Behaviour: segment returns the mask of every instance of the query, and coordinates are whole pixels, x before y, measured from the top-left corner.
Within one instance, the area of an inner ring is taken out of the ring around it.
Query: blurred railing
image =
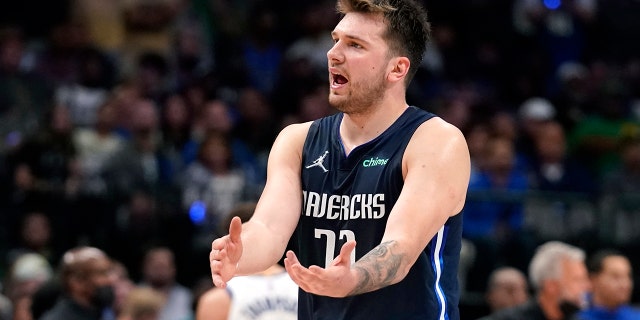
[[[522,203],[525,216],[525,226],[536,234],[541,241],[549,240],[598,242],[604,245],[617,245],[622,246],[631,245],[640,241],[640,193],[626,194],[612,194],[595,196],[581,193],[557,192],[546,192],[531,190],[527,192],[489,191],[469,192],[467,196],[468,200],[493,201],[511,203]]]

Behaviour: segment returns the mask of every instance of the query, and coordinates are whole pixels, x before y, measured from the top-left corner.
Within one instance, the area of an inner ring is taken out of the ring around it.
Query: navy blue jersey
[[[341,246],[348,240],[356,240],[357,244],[351,259],[356,261],[379,244],[384,233],[389,213],[397,200],[403,187],[402,160],[405,149],[417,127],[435,115],[414,107],[410,107],[388,129],[375,139],[356,148],[346,157],[339,133],[342,114],[338,114],[315,121],[310,128],[303,148],[301,173],[303,194],[303,207],[300,220],[291,243],[303,266],[316,265],[324,267],[339,254]],[[299,296],[299,319],[325,319],[329,320],[348,319],[418,319],[422,320],[439,319],[459,319],[457,306],[459,293],[457,278],[462,219],[459,213],[448,220],[446,224],[428,244],[408,274],[401,282],[376,291],[345,298],[333,298],[309,294],[301,290]]]

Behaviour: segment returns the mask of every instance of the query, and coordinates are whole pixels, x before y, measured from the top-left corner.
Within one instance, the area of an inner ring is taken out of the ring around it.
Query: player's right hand
[[[236,274],[239,261],[243,251],[243,247],[241,238],[242,224],[240,217],[234,217],[231,221],[229,228],[229,234],[220,238],[215,239],[212,243],[212,249],[210,253],[210,265],[213,283],[216,287],[225,288],[228,281]]]

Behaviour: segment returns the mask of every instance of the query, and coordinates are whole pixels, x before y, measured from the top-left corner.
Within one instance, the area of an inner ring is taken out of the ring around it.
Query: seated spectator
[[[193,112],[188,105],[185,97],[177,92],[168,96],[163,102],[160,115],[160,125],[162,137],[161,146],[161,151],[172,165],[176,172],[180,172],[194,159],[190,159],[192,151],[195,147],[195,141],[191,138],[192,114]]]
[[[8,26],[0,28],[0,153],[9,152],[23,143],[25,138],[34,135],[43,121],[42,116],[46,108],[50,103],[53,96],[53,88],[44,76],[24,69],[22,63],[28,54],[28,44],[29,40],[22,28],[17,26]]]
[[[141,285],[151,288],[161,295],[165,301],[158,317],[159,320],[186,320],[192,318],[192,296],[190,291],[176,281],[176,270],[173,252],[169,249],[164,247],[156,247],[147,251],[144,258],[143,267],[143,277]]]
[[[616,166],[608,173],[604,177],[603,193],[611,195],[624,195],[637,194],[640,190],[640,134],[625,136],[619,140],[618,147],[618,152],[621,158],[621,163]]]
[[[638,196],[640,193],[640,136],[630,135],[620,139],[618,145],[618,152],[621,158],[621,162],[604,175],[602,187],[601,207],[603,211],[601,215],[603,222],[611,225],[612,229],[610,235],[616,243],[625,244],[636,244],[640,237],[637,231],[640,226],[640,220],[636,218],[640,212],[638,204]]]
[[[540,97],[533,97],[524,101],[518,108],[518,124],[520,128],[520,133],[517,140],[517,149],[530,159],[535,157],[536,153],[536,142],[540,134],[544,132],[544,127],[555,119],[556,115],[556,108],[551,102],[544,98]]]
[[[640,310],[633,308],[629,305],[633,288],[632,269],[629,259],[621,253],[614,251],[604,250],[595,253],[589,260],[587,265],[592,286],[592,290],[588,308],[580,313],[578,319],[581,320],[606,320],[610,319],[625,320],[640,319]]]
[[[570,132],[568,142],[570,152],[580,157],[598,177],[603,177],[620,163],[619,142],[631,133],[640,131],[640,121],[629,114],[627,105],[629,100],[626,90],[612,74],[600,90],[595,100],[595,110],[581,119]]]
[[[102,199],[106,197],[106,183],[102,176],[107,160],[124,147],[125,140],[115,132],[117,112],[114,97],[104,103],[96,110],[95,123],[90,127],[76,128],[73,133],[73,139],[74,145],[77,150],[80,168],[82,174],[81,187],[81,195],[93,199]]]
[[[259,185],[262,181],[264,173],[256,154],[251,149],[247,143],[234,134],[234,129],[236,125],[234,114],[236,111],[228,103],[221,99],[206,100],[200,109],[196,110],[196,117],[193,124],[191,135],[192,141],[186,146],[187,150],[186,156],[187,162],[191,162],[197,157],[199,146],[211,132],[220,132],[228,137],[231,150],[231,155],[232,163],[239,168],[241,168],[251,185],[250,192],[256,192],[254,185]],[[189,151],[190,148],[191,156],[188,155]]]
[[[539,246],[529,265],[529,278],[535,292],[534,298],[520,305],[502,310],[481,319],[482,320],[558,320],[571,319],[582,308],[586,307],[586,295],[590,287],[587,270],[585,263],[585,252],[580,248],[564,243],[556,241],[550,241]]]
[[[534,175],[532,186],[535,190],[554,192],[568,192],[582,193],[586,195],[592,195],[596,191],[595,180],[588,168],[583,166],[581,162],[568,153],[566,136],[563,127],[557,122],[548,122],[541,125],[534,142],[535,148],[535,155],[532,162],[532,168]]]
[[[77,77],[69,83],[64,83],[56,87],[54,99],[56,103],[68,107],[74,127],[90,127],[95,124],[97,112],[100,107],[107,99],[115,74],[115,68],[105,53],[93,48],[88,48],[81,51],[78,55]]]
[[[526,302],[529,298],[528,284],[525,274],[521,271],[512,267],[499,267],[491,273],[488,282],[485,298],[492,314],[501,310],[520,305]]]
[[[109,274],[111,267],[111,260],[102,250],[92,247],[78,247],[68,251],[63,255],[61,265],[61,282],[63,286],[63,296],[57,302],[54,307],[43,316],[40,320],[81,319],[102,319],[103,315],[110,314],[114,297],[113,288]]]
[[[501,264],[507,264],[521,269],[525,269],[530,257],[533,246],[531,236],[526,232],[524,224],[523,196],[528,189],[528,180],[525,172],[518,170],[515,166],[514,144],[510,139],[493,137],[484,145],[480,170],[474,174],[470,180],[467,199],[463,212],[465,223],[463,230],[463,237],[471,242],[477,250],[477,255],[483,259],[477,259],[468,274],[467,283],[470,290],[485,291],[486,280],[493,269]]]
[[[50,264],[42,255],[32,252],[30,253],[25,253],[17,257],[11,267],[7,279],[7,286],[5,291],[13,307],[13,320],[33,319],[33,316],[30,307],[34,295],[38,289],[53,277],[53,270]]]
[[[49,217],[39,210],[35,210],[26,213],[23,217],[20,225],[17,243],[7,254],[7,259],[8,265],[11,265],[17,258],[26,253],[36,253],[42,256],[50,263],[55,263],[57,258],[58,253],[52,241],[53,233]]]
[[[205,239],[196,238],[199,246],[203,246],[209,249],[213,234],[217,231],[218,224],[235,205],[246,198],[248,183],[244,172],[235,166],[232,160],[231,142],[227,136],[218,132],[210,132],[200,146],[198,160],[187,167],[182,180],[182,202],[184,210],[188,212],[193,222],[200,227],[201,234]]]
[[[63,106],[54,106],[48,110],[46,117],[48,121],[36,134],[27,138],[23,145],[13,154],[14,174],[14,182],[16,190],[14,197],[17,205],[28,205],[32,203],[45,204],[53,210],[62,210],[65,205],[69,204],[78,191],[80,172],[77,167],[76,151],[72,139],[72,126],[67,108]]]
[[[59,277],[53,277],[52,279],[42,284],[34,293],[31,299],[30,310],[33,319],[37,319],[40,320],[43,315],[47,312],[52,309],[62,295],[63,290],[60,281]]]

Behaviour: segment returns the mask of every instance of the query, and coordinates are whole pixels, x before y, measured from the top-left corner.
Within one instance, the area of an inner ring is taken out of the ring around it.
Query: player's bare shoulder
[[[306,137],[310,126],[314,122],[310,121],[302,123],[297,123],[289,124],[282,129],[279,134],[279,138],[281,136],[291,139],[297,140],[302,139],[303,141]]]
[[[290,124],[284,127],[280,132],[274,144],[283,144],[298,149],[298,146],[301,152],[305,140],[312,122],[305,122],[303,123],[298,123]]]
[[[458,144],[463,144],[466,148],[466,141],[461,131],[455,126],[439,117],[433,117],[423,123],[418,127],[411,140],[411,143],[438,142],[436,141]]]
[[[283,128],[278,135],[272,147],[269,158],[270,158],[269,162],[274,163],[273,159],[278,158],[278,161],[293,161],[300,162],[302,157],[302,149],[312,122],[290,124]]]
[[[458,128],[438,117],[434,117],[426,121],[418,127],[407,147],[403,159],[403,172],[406,183],[414,184],[419,183],[427,186],[431,185],[439,190],[447,190],[447,199],[456,205],[448,212],[453,216],[461,211],[464,204],[471,171],[470,159],[468,147],[464,136]]]
[[[415,160],[421,163],[427,163],[435,165],[446,165],[456,162],[461,168],[470,167],[470,162],[467,143],[463,133],[455,126],[438,117],[433,117],[420,125],[413,135],[406,149],[403,162]]]

